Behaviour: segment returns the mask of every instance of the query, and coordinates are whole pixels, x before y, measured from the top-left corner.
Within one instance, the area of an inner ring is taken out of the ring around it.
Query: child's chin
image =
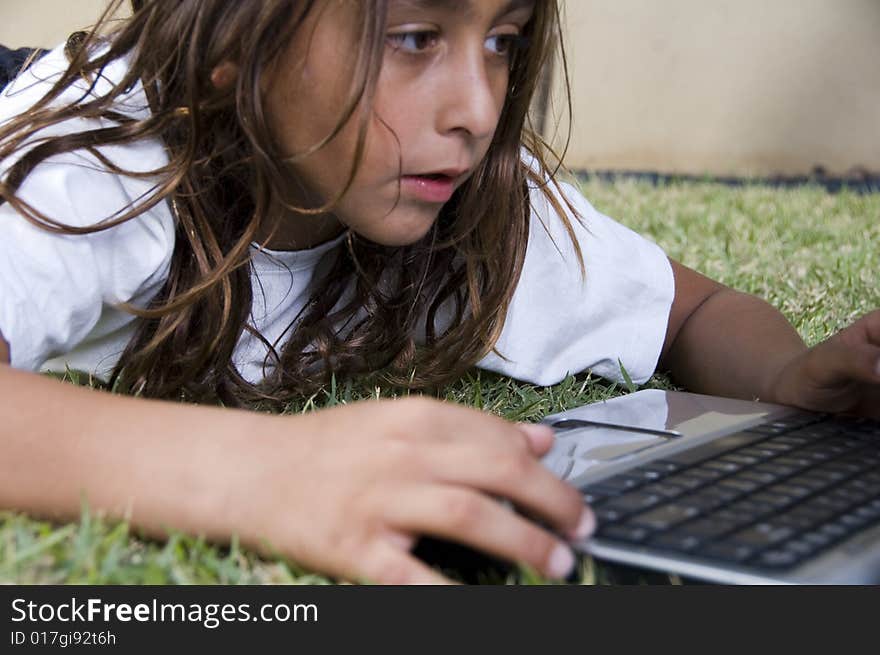
[[[429,221],[421,221],[409,223],[405,225],[397,225],[387,224],[383,226],[383,229],[359,232],[359,236],[381,245],[392,247],[401,247],[411,245],[419,241],[427,235],[434,223],[436,219]]]

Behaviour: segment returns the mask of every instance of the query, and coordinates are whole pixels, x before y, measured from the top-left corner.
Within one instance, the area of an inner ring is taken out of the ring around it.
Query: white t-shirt
[[[523,268],[496,349],[477,366],[540,385],[555,384],[568,374],[588,370],[612,380],[621,381],[621,362],[633,380],[642,383],[654,372],[662,346],[675,287],[669,260],[658,246],[595,210],[575,188],[563,184],[563,190],[584,221],[570,219],[584,257],[586,276],[581,274],[576,255],[560,218],[539,189],[531,190],[531,231]],[[0,331],[10,345],[11,365],[19,369],[63,371],[68,367],[106,378],[134,332],[136,317],[114,307],[124,301],[144,308],[167,278],[174,242],[174,218],[168,205],[164,203],[117,227],[83,236],[57,235],[31,225],[6,204],[0,205]],[[109,173],[91,154],[80,152],[51,158],[32,171],[18,191],[19,196],[50,217],[70,225],[87,226],[108,218],[151,191],[152,182]],[[253,323],[271,344],[284,338],[288,326],[309,299],[316,265],[323,254],[341,245],[342,237],[309,250],[285,252],[253,249]],[[0,96],[0,124],[25,111],[41,97],[67,62],[59,47],[21,74]],[[148,171],[164,165],[168,158],[160,142],[148,140],[100,150],[123,170]],[[237,346],[233,361],[246,380],[260,381],[267,348],[246,333]],[[142,89],[136,86],[125,98],[120,108],[133,116],[148,112]],[[46,130],[41,135],[68,133],[96,127],[100,121],[76,119]],[[74,101],[82,96],[84,87],[71,87],[60,101]],[[118,61],[104,72],[111,80],[122,74],[124,63]],[[12,162],[1,163],[1,176]]]

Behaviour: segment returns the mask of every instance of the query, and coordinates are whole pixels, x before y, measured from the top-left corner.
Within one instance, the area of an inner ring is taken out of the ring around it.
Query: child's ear
[[[237,78],[239,70],[238,66],[234,63],[227,60],[214,67],[211,72],[210,79],[213,86],[220,91],[226,90],[234,84]]]

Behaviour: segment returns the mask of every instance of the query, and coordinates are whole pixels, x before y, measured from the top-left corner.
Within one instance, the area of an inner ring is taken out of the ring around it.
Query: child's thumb
[[[554,431],[548,426],[540,424],[518,423],[517,425],[527,438],[531,452],[535,455],[539,457],[547,453],[551,448],[555,438]]]

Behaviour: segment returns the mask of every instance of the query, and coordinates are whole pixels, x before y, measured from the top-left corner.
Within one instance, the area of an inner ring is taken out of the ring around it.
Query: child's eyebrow
[[[467,16],[474,14],[474,5],[480,0],[399,0],[397,4],[414,9],[423,9],[427,10],[434,9],[452,13],[458,13]],[[519,9],[531,7],[535,4],[535,0],[509,0],[505,6],[498,12],[496,17],[505,15]]]

